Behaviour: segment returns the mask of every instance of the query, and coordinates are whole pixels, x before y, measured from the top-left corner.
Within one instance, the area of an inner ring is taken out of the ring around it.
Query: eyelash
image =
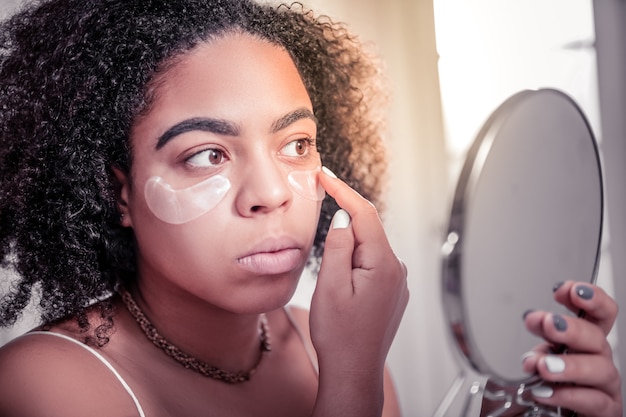
[[[225,151],[217,147],[207,147],[195,152],[189,156],[184,158],[184,163],[193,169],[197,169],[214,168],[218,167],[223,161],[223,160],[228,158]],[[193,158],[208,152],[215,152],[221,154],[221,159],[220,164],[209,167],[202,166],[198,164],[194,164],[190,162]]]
[[[215,168],[222,164],[224,159],[229,159],[225,151],[217,147],[207,147],[195,152],[189,156],[184,158],[184,163],[193,169],[204,169],[209,167],[200,166],[199,164],[194,164],[190,162],[193,158],[197,157],[202,154],[208,152],[217,152],[221,154],[222,159],[218,165],[214,165],[209,168]],[[306,159],[311,156],[311,149],[314,153],[316,150],[316,139],[308,137],[304,137],[290,141],[286,145],[281,148],[281,150],[291,144],[295,144],[299,142],[305,142],[307,146],[307,150],[305,154],[301,155],[293,156],[288,156],[291,158]]]
[[[308,137],[303,137],[305,138],[301,138],[293,140],[287,143],[282,149],[283,149],[289,145],[295,143],[301,142],[305,142],[307,146],[307,152],[303,155],[299,155],[295,157],[300,158],[306,158],[310,156],[310,154],[311,150],[316,151],[316,143],[315,139]]]

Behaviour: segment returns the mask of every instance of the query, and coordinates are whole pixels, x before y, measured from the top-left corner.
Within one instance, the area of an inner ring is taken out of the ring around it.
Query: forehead
[[[246,112],[283,114],[297,107],[312,108],[308,94],[297,69],[289,53],[282,47],[247,34],[230,34],[202,43],[178,58],[153,82],[151,108],[135,122],[135,129],[141,126],[143,119],[158,119],[164,123],[175,123],[177,118],[192,116],[203,117],[208,115],[235,121],[239,118],[246,116]]]

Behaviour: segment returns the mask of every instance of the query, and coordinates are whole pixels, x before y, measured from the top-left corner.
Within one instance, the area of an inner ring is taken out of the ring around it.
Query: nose
[[[291,203],[293,196],[292,191],[288,183],[287,172],[281,167],[277,161],[252,162],[248,163],[242,175],[236,202],[237,211],[243,216],[250,217],[257,215],[269,213],[275,210],[287,208]]]

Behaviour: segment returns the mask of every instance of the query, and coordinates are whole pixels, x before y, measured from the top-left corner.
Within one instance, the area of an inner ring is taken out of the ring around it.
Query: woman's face
[[[123,224],[133,229],[136,238],[140,286],[191,295],[225,310],[241,312],[255,312],[280,307],[291,297],[312,248],[323,195],[317,184],[320,157],[315,148],[316,124],[309,97],[296,68],[288,53],[280,47],[247,35],[229,35],[199,46],[184,56],[155,83],[155,100],[149,112],[135,121],[130,136],[133,158],[130,180],[124,176],[121,197],[124,213]]]

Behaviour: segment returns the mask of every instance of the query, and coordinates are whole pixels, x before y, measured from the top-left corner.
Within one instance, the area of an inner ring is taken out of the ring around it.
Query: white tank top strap
[[[309,337],[306,336],[302,330],[301,326],[298,323],[291,310],[293,308],[289,305],[284,307],[285,313],[291,324],[294,329],[301,340],[311,364],[317,375],[319,375],[319,366],[317,361],[317,357]]]
[[[135,394],[127,383],[108,360],[93,348],[77,340],[63,334],[49,331],[34,331],[25,334],[24,336],[37,334],[38,335],[48,335],[58,337],[73,343],[83,348],[89,352],[104,364],[114,375],[132,399],[136,407],[140,417],[145,417],[145,414]]]

